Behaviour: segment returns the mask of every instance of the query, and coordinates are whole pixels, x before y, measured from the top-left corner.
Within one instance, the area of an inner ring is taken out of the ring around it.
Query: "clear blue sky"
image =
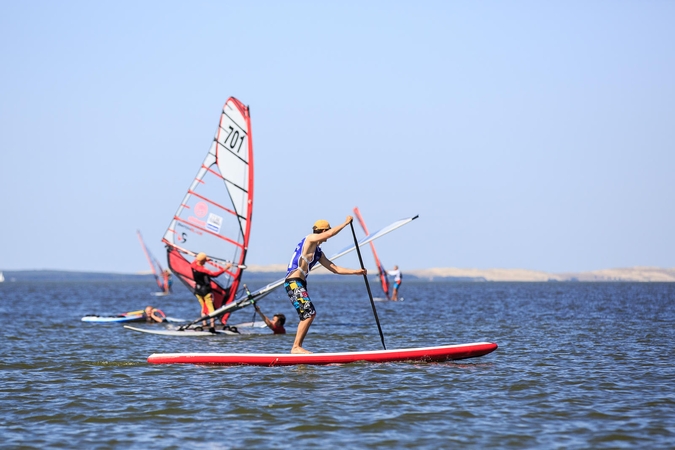
[[[557,272],[646,265],[675,268],[675,1],[491,2],[405,1],[93,2],[0,2],[0,189],[2,193],[0,270],[49,269],[132,272],[149,269],[134,233],[139,228],[154,254],[164,259],[161,237],[211,143],[223,103],[232,95],[251,106],[256,180],[249,264],[286,264],[294,247],[318,217],[337,224],[358,205],[372,230],[417,213],[420,219],[376,242],[385,267],[397,264],[404,270],[437,267],[534,269]],[[351,242],[345,231],[324,246],[330,254]]]

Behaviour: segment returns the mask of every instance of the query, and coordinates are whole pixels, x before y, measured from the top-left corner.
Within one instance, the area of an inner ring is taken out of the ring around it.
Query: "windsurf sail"
[[[244,296],[240,297],[239,299],[217,309],[212,313],[201,317],[181,327],[180,330],[185,329],[201,321],[220,316],[224,314],[228,315],[235,311],[255,303],[285,283],[285,277],[252,292],[246,292]],[[362,239],[358,242],[359,248],[367,244],[420,217],[416,214],[415,216],[399,220]],[[352,244],[329,258],[332,261],[341,257],[355,250],[356,246]],[[312,270],[317,269],[320,265],[316,265]]]
[[[249,242],[253,199],[253,149],[249,108],[232,96],[224,105],[212,145],[163,237],[163,241],[167,246],[167,255],[169,267],[184,284],[193,292],[195,284],[190,265],[199,252],[205,253],[216,270],[223,268],[230,262],[234,265],[220,276],[212,278],[212,290],[214,307],[218,309],[230,303],[235,299],[242,275]],[[226,323],[229,313],[221,317],[221,322]]]
[[[382,289],[385,295],[388,300],[390,299],[389,290],[390,285],[387,274],[378,256],[373,242],[371,240],[370,245],[375,261],[378,271],[379,278]],[[365,234],[368,235],[369,233],[366,225],[359,211],[358,207],[354,207],[354,212]]]
[[[168,275],[162,267],[158,260],[153,256],[148,248],[145,244],[143,240],[142,236],[139,230],[137,230],[137,235],[141,244],[143,250],[150,266],[156,282],[160,290],[165,293],[168,293],[169,291]]]

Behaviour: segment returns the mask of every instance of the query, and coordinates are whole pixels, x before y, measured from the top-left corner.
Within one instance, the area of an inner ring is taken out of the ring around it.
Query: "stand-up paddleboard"
[[[132,314],[130,315],[110,316],[88,315],[81,318],[82,322],[101,323],[115,323],[142,322],[146,322],[146,318],[141,314]],[[188,320],[178,318],[166,317],[164,321],[171,323],[182,323]]]
[[[236,335],[240,334],[238,331],[230,329],[216,329],[214,333],[207,330],[184,329],[186,330],[159,330],[147,328],[141,328],[125,325],[124,328],[135,331],[144,333],[167,336],[192,337],[217,336],[218,335]]]
[[[262,354],[222,353],[179,353],[153,354],[148,357],[148,362],[154,364],[172,364],[176,363],[218,365],[250,365],[267,366],[344,364],[362,361],[375,363],[408,361],[429,362],[438,362],[479,357],[490,353],[498,347],[497,343],[479,342],[474,343],[433,347],[405,349],[334,353],[290,354]]]

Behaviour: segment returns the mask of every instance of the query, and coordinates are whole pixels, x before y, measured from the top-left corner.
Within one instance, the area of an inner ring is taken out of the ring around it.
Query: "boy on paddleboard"
[[[313,233],[302,239],[296,247],[288,267],[284,287],[292,303],[298,314],[300,320],[291,353],[312,353],[301,347],[308,330],[316,315],[316,311],[307,292],[307,285],[306,278],[312,268],[318,263],[333,273],[343,275],[366,275],[366,269],[349,269],[337,266],[327,258],[319,246],[338,233],[352,222],[353,217],[348,215],[344,223],[333,229],[326,220],[319,220],[314,223]]]

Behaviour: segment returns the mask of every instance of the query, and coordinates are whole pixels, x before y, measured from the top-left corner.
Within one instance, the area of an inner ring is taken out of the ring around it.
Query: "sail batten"
[[[211,204],[220,208],[225,211],[230,213],[234,215],[239,215],[238,213],[227,208],[223,206],[218,203],[200,195],[197,193],[191,190],[187,191],[193,195],[194,195]],[[184,206],[189,208],[189,206],[183,205]],[[244,216],[239,216],[242,217]]]
[[[242,161],[246,161],[230,149],[226,148],[228,147],[226,146],[221,143],[217,141],[215,141],[218,145],[229,152],[230,152],[231,155],[241,160]]]
[[[201,231],[208,233],[213,236],[217,238],[222,239],[234,245],[244,248],[244,246],[240,243],[223,236],[221,236],[207,229],[202,227],[194,222],[186,221],[180,218],[176,218],[176,220],[182,223],[192,226]]]

